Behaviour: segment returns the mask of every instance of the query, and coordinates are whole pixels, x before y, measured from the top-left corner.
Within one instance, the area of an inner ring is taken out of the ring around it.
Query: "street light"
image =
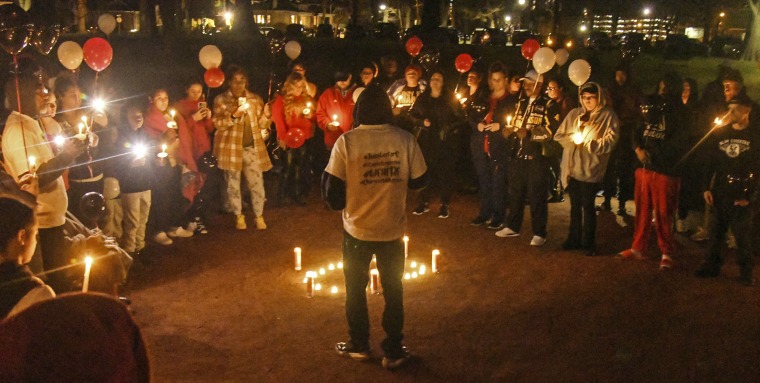
[[[506,23],[510,23],[511,21],[511,17],[510,15],[506,15],[505,17],[505,21]]]
[[[582,24],[579,28],[580,31],[582,32],[586,32],[587,30],[587,26],[584,24]]]
[[[724,17],[726,16],[726,13],[724,12],[720,12],[719,17],[723,18]]]
[[[524,6],[526,4],[526,0],[518,0],[518,4],[522,6]]]
[[[644,8],[642,12],[644,16],[649,16],[651,12],[651,8],[647,7],[645,8]]]
[[[381,11],[385,11],[387,8],[388,7],[384,4],[380,4],[379,7],[379,8]]]

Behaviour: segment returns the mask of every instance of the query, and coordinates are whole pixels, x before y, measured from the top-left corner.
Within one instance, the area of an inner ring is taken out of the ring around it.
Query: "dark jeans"
[[[507,163],[506,159],[489,157],[484,151],[480,143],[473,141],[471,145],[472,160],[478,176],[479,186],[478,192],[480,203],[479,217],[488,219],[489,217],[494,222],[500,223],[503,221],[506,209],[507,195]]]
[[[147,232],[152,236],[158,233],[183,224],[183,206],[186,201],[182,195],[180,182],[181,174],[180,167],[160,166],[156,168],[156,177],[157,181],[151,191],[151,198],[152,198],[147,227]]]
[[[358,347],[368,346],[370,331],[367,303],[366,290],[369,279],[369,267],[373,254],[375,254],[385,301],[385,306],[382,319],[382,326],[386,333],[386,338],[382,343],[382,347],[386,354],[399,354],[402,345],[404,316],[402,279],[405,265],[404,246],[401,238],[385,242],[361,241],[344,231],[343,250],[344,273],[346,284],[346,312],[351,343]]]
[[[604,198],[606,203],[611,202],[613,196],[617,196],[621,207],[625,208],[625,202],[632,199],[635,181],[634,175],[636,158],[635,153],[629,145],[624,145],[618,144],[612,151],[603,181]]]
[[[449,205],[455,185],[455,163],[455,159],[451,150],[444,150],[445,143],[439,143],[439,147],[425,152],[423,149],[423,156],[425,157],[428,168],[428,173],[430,177],[430,184],[420,192],[420,203],[426,203],[432,199],[436,194],[440,195],[440,202],[444,205]]]
[[[71,281],[68,274],[67,262],[65,250],[68,246],[64,235],[63,226],[49,228],[39,229],[39,239],[36,251],[34,257],[42,257],[42,267],[45,273],[44,275],[47,280],[47,284],[58,294],[71,291],[72,287]],[[36,273],[40,270],[31,270]]]
[[[736,240],[736,250],[737,264],[742,268],[747,268],[752,269],[753,265],[752,250],[752,236],[753,206],[742,207],[734,205],[734,199],[720,198],[717,192],[715,198],[716,227],[714,231],[713,240],[707,260],[707,263],[719,268],[723,263],[723,259],[721,255],[721,251],[726,241],[726,236],[728,229],[731,229]]]
[[[587,249],[591,249],[595,248],[596,217],[595,202],[596,194],[600,187],[599,183],[592,183],[580,181],[570,177],[566,190],[570,197],[571,206],[569,232],[566,244],[572,247],[581,247]]]
[[[314,138],[308,140],[299,148],[288,148],[283,155],[285,168],[280,176],[279,191],[279,197],[283,198],[288,196],[295,199],[296,201],[300,201],[308,195],[311,178],[313,153],[312,149]]]
[[[510,206],[509,213],[507,217],[506,226],[516,232],[520,232],[524,215],[524,205],[527,198],[531,211],[533,234],[546,239],[547,233],[548,205],[547,199],[548,181],[548,166],[543,158],[539,158],[531,160],[522,159],[513,161],[510,165],[509,174],[509,184]]]

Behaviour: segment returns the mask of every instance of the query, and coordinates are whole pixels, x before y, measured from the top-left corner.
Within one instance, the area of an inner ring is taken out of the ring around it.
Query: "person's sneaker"
[[[208,231],[204,224],[202,222],[198,222],[196,225],[195,233],[200,234],[208,234]]]
[[[547,203],[560,203],[565,201],[564,197],[561,195],[552,195],[547,201]]]
[[[157,234],[153,237],[153,241],[158,244],[166,246],[173,244],[173,240],[164,232],[162,231]]]
[[[611,204],[609,201],[606,201],[596,206],[596,210],[599,211],[612,211]]]
[[[618,253],[615,258],[622,259],[627,259],[644,260],[645,256],[639,252],[635,250],[631,249],[627,249]]]
[[[185,229],[188,231],[195,233],[198,227],[198,222],[196,221],[194,221],[189,223]]]
[[[501,230],[504,226],[502,222],[500,221],[493,220],[488,224],[487,228],[491,230]]]
[[[255,225],[257,230],[265,230],[267,229],[267,225],[264,220],[263,216],[260,216],[255,218]]]
[[[754,284],[754,280],[752,272],[752,269],[747,267],[742,267],[740,271],[740,276],[739,281],[745,286],[753,286]]]
[[[515,232],[515,231],[507,227],[503,228],[503,229],[496,232],[495,235],[499,237],[505,238],[512,237],[516,237],[520,235],[519,232]]]
[[[696,271],[695,276],[699,278],[714,278],[719,276],[720,272],[720,267],[709,263],[705,263]]]
[[[349,357],[355,360],[363,361],[370,359],[370,351],[368,347],[361,348],[353,346],[350,342],[340,342],[335,345],[335,349],[337,353],[343,356]]]
[[[672,269],[673,265],[673,261],[671,257],[667,255],[663,254],[659,265],[659,270],[662,271],[667,271]]]
[[[184,229],[181,226],[169,231],[166,233],[169,237],[176,238],[185,238],[192,237],[193,235],[193,231],[191,231]]]
[[[542,246],[546,243],[546,239],[542,237],[535,235],[532,239],[530,243],[531,246],[535,246],[538,247]]]
[[[401,366],[409,360],[411,356],[410,352],[406,346],[402,346],[401,350],[398,355],[394,355],[388,354],[383,358],[382,363],[383,368],[391,370],[395,369]]]
[[[444,219],[449,217],[449,210],[447,205],[442,204],[439,211],[438,218],[442,218]]]
[[[421,203],[414,209],[413,214],[416,215],[421,215],[429,211],[428,204],[426,203]]]
[[[693,241],[698,242],[702,242],[707,240],[711,237],[709,231],[705,230],[704,228],[700,227],[697,232],[693,234],[690,238]]]
[[[489,222],[488,218],[478,216],[470,222],[470,225],[475,226],[481,226]]]
[[[687,228],[686,221],[682,219],[677,219],[676,224],[676,231],[679,233],[683,233],[687,232]]]
[[[247,228],[245,217],[245,216],[241,214],[236,216],[236,229],[239,230],[246,230]]]

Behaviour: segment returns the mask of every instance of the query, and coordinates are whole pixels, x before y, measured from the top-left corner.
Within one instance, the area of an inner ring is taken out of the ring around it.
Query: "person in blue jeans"
[[[393,117],[389,98],[378,86],[370,85],[358,98],[355,110],[356,128],[341,135],[336,142],[322,178],[322,197],[333,210],[342,210],[344,234],[342,250],[346,285],[346,312],[350,341],[336,343],[335,349],[339,354],[358,360],[370,359],[369,334],[369,318],[367,306],[366,289],[369,278],[369,266],[374,253],[381,280],[385,302],[382,324],[387,336],[382,345],[385,356],[382,361],[383,368],[392,369],[399,367],[409,359],[409,352],[403,344],[404,309],[402,280],[405,262],[403,238],[406,224],[406,197],[409,189],[420,189],[427,185],[427,168],[421,151],[413,135],[391,124]]]

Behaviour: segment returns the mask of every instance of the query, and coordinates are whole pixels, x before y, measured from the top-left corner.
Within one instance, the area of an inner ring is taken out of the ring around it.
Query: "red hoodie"
[[[282,95],[277,95],[272,105],[272,119],[275,124],[277,132],[277,136],[279,140],[284,140],[286,136],[287,131],[294,128],[299,128],[304,132],[306,140],[313,137],[313,119],[306,118],[303,114],[299,112],[291,114],[290,118],[286,118],[285,111],[284,99]],[[312,105],[312,117],[314,114],[316,105]]]
[[[176,104],[177,111],[183,116],[190,132],[192,137],[192,149],[193,157],[196,161],[205,153],[211,150],[211,146],[210,135],[214,129],[213,121],[209,118],[203,119],[199,121],[195,121],[192,117],[198,110],[198,101],[183,99]]]
[[[181,163],[188,167],[191,171],[196,172],[198,171],[195,160],[193,156],[193,136],[181,114],[177,114],[174,118],[178,126],[179,148],[176,157]],[[162,136],[168,128],[167,124],[169,121],[164,117],[164,113],[158,110],[155,106],[150,104],[145,115],[144,130],[148,137],[155,142],[161,142]]]
[[[332,87],[325,90],[320,97],[318,102],[316,114],[317,121],[319,128],[324,131],[324,141],[325,145],[328,149],[332,148],[339,137],[345,132],[351,129],[353,122],[353,112],[354,108],[353,95],[353,89],[347,91],[345,96],[342,95],[340,90],[336,87]],[[333,116],[337,116],[337,120],[341,125],[335,130],[329,130],[329,124],[333,122]]]

